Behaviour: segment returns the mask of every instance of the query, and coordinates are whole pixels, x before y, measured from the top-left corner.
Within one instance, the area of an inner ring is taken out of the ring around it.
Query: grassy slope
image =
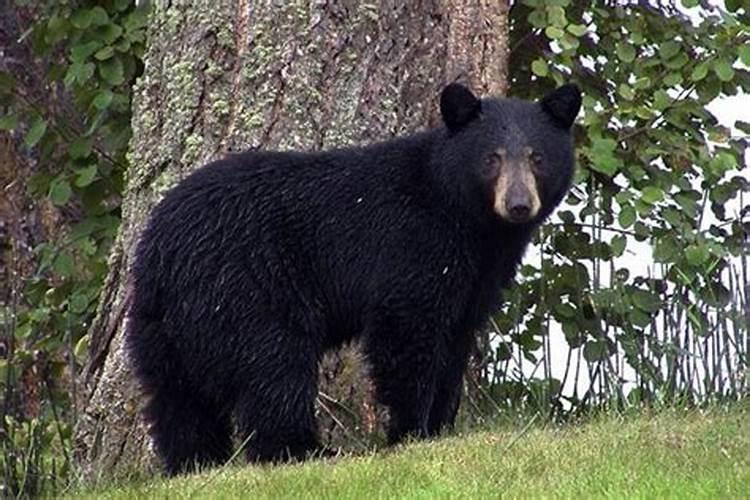
[[[185,478],[119,485],[86,494],[98,498],[203,498],[242,497],[265,498],[315,498],[328,497],[356,499],[394,497],[420,498],[535,497],[543,496],[580,497],[733,497],[750,498],[750,408],[746,405],[730,412],[680,413],[669,412],[628,418],[604,417],[582,426],[534,428],[522,434],[518,429],[479,432],[406,447],[363,457],[342,458],[332,462],[315,461],[300,465],[272,467],[235,467],[220,469]]]

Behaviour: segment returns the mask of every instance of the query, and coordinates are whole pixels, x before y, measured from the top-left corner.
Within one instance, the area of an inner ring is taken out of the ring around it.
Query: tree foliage
[[[10,300],[2,306],[2,342],[7,354],[0,361],[0,385],[4,394],[2,436],[4,483],[13,490],[19,488],[20,477],[26,494],[34,492],[51,456],[37,453],[29,455],[24,451],[50,447],[57,452],[57,473],[67,470],[74,379],[85,351],[86,330],[95,312],[99,291],[106,273],[108,251],[120,221],[119,205],[127,163],[125,155],[130,134],[130,89],[141,68],[140,59],[144,49],[147,11],[126,0],[99,2],[49,2],[39,6],[31,2],[16,2],[15,14],[20,34],[20,42],[30,55],[24,59],[8,57],[0,73],[0,130],[14,137],[18,155],[33,165],[27,178],[15,180],[26,184],[27,194],[53,212],[63,227],[55,236],[34,247],[35,267],[30,273],[18,273],[11,258],[20,251],[12,240],[3,254],[9,261],[7,275]],[[34,19],[33,24],[25,26],[25,19]]]
[[[499,366],[504,379],[494,385],[495,396],[512,400],[521,396],[536,404],[584,403],[616,396],[622,402],[681,397],[698,402],[708,396],[740,397],[748,391],[748,327],[741,314],[746,305],[747,259],[750,218],[746,148],[750,123],[736,122],[740,135],[721,125],[710,110],[711,102],[750,91],[749,13],[736,2],[727,2],[727,10],[709,9],[693,20],[684,11],[700,2],[652,5],[647,2],[592,2],[524,0],[513,7],[511,75],[515,95],[532,98],[566,81],[574,80],[584,89],[584,112],[577,131],[579,172],[567,204],[540,236],[541,256],[522,269],[521,285],[511,292],[496,319],[488,372],[495,377]],[[550,334],[560,329],[570,350],[566,366],[577,374],[571,381],[552,376]],[[525,364],[543,366],[544,375],[529,383],[506,368]],[[581,378],[570,364],[583,358],[590,383],[580,395]]]

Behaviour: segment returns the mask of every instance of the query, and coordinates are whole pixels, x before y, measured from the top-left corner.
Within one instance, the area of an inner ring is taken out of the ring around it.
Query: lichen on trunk
[[[83,376],[88,392],[76,433],[77,459],[84,477],[117,474],[154,466],[153,454],[138,412],[143,400],[131,373],[122,340],[128,300],[127,271],[139,233],[151,209],[165,191],[196,168],[233,150],[252,148],[311,150],[384,139],[436,124],[436,98],[443,83],[465,79],[481,93],[504,94],[507,81],[507,3],[478,0],[343,2],[280,2],[239,0],[214,4],[153,2],[144,74],[136,85],[126,193],[123,204],[123,221],[109,261],[110,270],[101,295],[96,319],[91,328],[90,359]],[[324,363],[318,409],[325,442],[353,449],[371,444],[378,427],[363,364],[354,347],[328,357]]]

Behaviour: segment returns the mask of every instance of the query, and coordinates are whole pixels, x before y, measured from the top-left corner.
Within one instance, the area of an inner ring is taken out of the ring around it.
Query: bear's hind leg
[[[147,420],[151,425],[151,435],[158,454],[164,462],[167,474],[174,475],[189,472],[195,468],[222,464],[229,458],[232,450],[232,428],[230,416],[217,411],[214,406],[198,400],[183,389],[169,388],[165,387],[153,392],[145,412]]]
[[[235,411],[241,440],[246,440],[246,455],[249,462],[278,462],[292,460],[303,460],[320,449],[317,424],[314,414],[314,402],[317,395],[318,351],[310,338],[301,338],[300,333],[293,334],[281,329],[266,332],[264,337],[268,342],[255,348],[263,354],[263,359],[240,376],[240,380],[245,380],[247,385],[238,399]]]

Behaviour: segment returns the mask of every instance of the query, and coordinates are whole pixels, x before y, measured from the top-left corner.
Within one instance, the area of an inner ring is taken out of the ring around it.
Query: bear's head
[[[445,180],[456,184],[463,198],[469,197],[468,202],[494,218],[506,223],[523,224],[538,222],[548,216],[561,201],[569,188],[574,173],[574,153],[571,128],[581,105],[581,93],[574,84],[564,85],[537,102],[500,98],[478,99],[467,87],[454,83],[447,86],[441,94],[440,108],[445,127],[437,158]]]

